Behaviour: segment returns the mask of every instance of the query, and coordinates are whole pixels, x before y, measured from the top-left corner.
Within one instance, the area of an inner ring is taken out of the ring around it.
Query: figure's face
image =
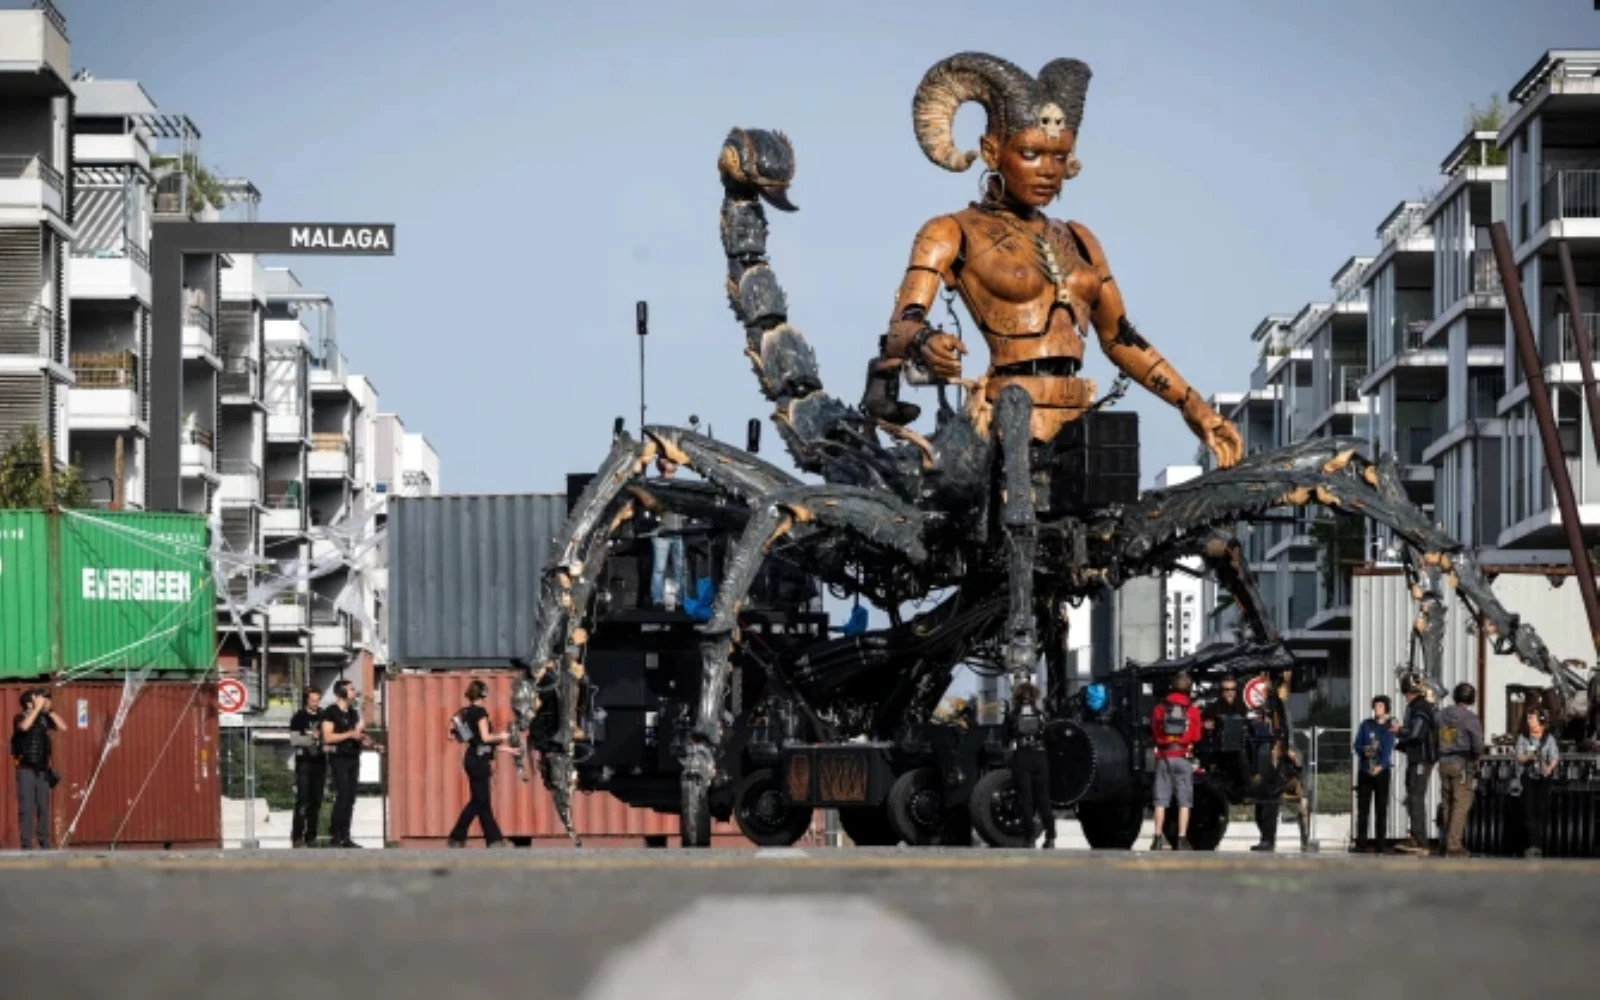
[[[1543,736],[1546,727],[1535,714],[1528,717],[1528,727],[1530,735],[1535,738],[1539,738]]]
[[[1383,702],[1373,702],[1373,712],[1374,718],[1378,721],[1383,721],[1387,715],[1387,708]]]
[[[1237,699],[1238,693],[1238,687],[1235,681],[1230,680],[1223,682],[1220,689],[1223,700],[1230,704],[1234,703]]]
[[[985,135],[981,145],[985,161],[1003,180],[1007,195],[1013,200],[1034,208],[1044,207],[1058,197],[1068,174],[1068,165],[1075,143],[1076,133],[1066,130],[1031,128],[1015,132],[1001,148],[990,136]]]
[[[322,695],[320,691],[312,691],[307,698],[307,706],[309,711],[316,711],[320,706]]]

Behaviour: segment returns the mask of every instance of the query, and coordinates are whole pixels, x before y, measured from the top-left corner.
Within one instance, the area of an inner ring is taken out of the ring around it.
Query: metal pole
[[[243,729],[245,745],[245,829],[241,845],[242,849],[256,849],[260,846],[255,834],[255,820],[254,811],[256,788],[255,764],[253,750],[253,734],[246,719]]]
[[[1565,294],[1583,381],[1586,402],[1596,454],[1600,457],[1600,390],[1597,386],[1594,368],[1592,341],[1579,309],[1578,292],[1574,269],[1568,245],[1565,240],[1558,240],[1556,246],[1561,267]]]
[[[642,300],[636,303],[636,330],[638,337],[639,349],[640,433],[642,438],[644,432],[646,408],[645,400],[646,396],[645,388],[646,384],[645,341],[648,331],[648,307],[646,302]]]
[[[1546,460],[1585,609],[1596,649],[1600,652],[1600,601],[1588,552],[1583,541],[1583,529],[1546,385],[1506,227],[1502,221],[1491,225],[1490,235],[1499,268],[1520,361],[1529,389],[1529,396],[1539,428]]]

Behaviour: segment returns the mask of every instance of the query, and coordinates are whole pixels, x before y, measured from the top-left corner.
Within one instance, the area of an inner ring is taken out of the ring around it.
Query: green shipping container
[[[208,526],[203,515],[132,512],[74,511],[59,513],[0,510],[0,679],[29,679],[64,673],[84,676],[150,668],[167,672],[199,673],[211,670],[215,651],[214,598],[208,551]]]

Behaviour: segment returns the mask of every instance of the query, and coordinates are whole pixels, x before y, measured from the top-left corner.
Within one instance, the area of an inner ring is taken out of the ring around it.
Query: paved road
[[[877,998],[1213,997],[1270,996],[1397,998],[1585,995],[1593,990],[1595,941],[1600,940],[1600,863],[1346,857],[1250,857],[975,851],[925,852],[809,849],[805,852],[288,852],[151,855],[68,854],[0,857],[0,993],[8,997],[227,998],[498,1000]]]

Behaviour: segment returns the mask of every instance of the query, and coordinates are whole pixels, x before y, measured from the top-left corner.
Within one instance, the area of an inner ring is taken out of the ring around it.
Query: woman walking
[[[509,733],[492,734],[487,711],[481,706],[487,695],[486,685],[480,680],[474,680],[464,693],[467,704],[451,721],[457,738],[466,744],[463,765],[469,781],[470,797],[449,837],[448,847],[464,849],[472,820],[478,819],[488,848],[508,846],[493,815],[491,800],[492,761],[496,746],[509,742]]]

